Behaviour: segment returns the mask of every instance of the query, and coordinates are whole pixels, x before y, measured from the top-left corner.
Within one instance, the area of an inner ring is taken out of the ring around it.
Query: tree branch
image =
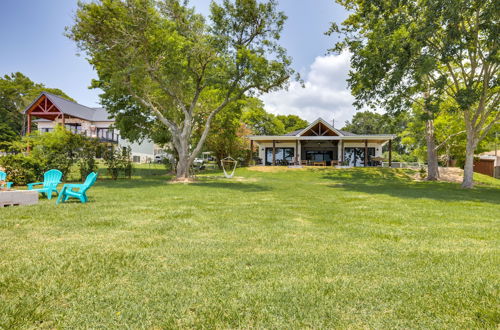
[[[434,150],[436,151],[441,147],[451,138],[458,135],[462,134],[466,132],[467,131],[463,130],[461,131],[456,133],[449,136],[442,142],[438,145],[436,146]]]

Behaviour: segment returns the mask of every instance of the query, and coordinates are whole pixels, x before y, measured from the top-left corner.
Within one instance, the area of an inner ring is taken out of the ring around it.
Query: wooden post
[[[28,113],[27,118],[27,134],[25,135],[29,135],[31,132],[31,119],[32,121],[31,115],[32,114]],[[30,146],[29,141],[28,139],[27,152],[30,152]]]
[[[273,140],[272,158],[272,165],[275,166],[276,164],[276,155],[275,140]]]
[[[62,117],[62,125],[64,129],[65,127],[65,116],[63,112]]]
[[[338,156],[340,162],[339,165],[344,165],[342,164],[344,159],[343,160],[344,153],[343,140],[340,140],[340,153],[339,158]]]
[[[392,167],[392,140],[393,139],[389,140],[389,167]]]
[[[32,120],[31,115],[32,114],[28,113],[27,118],[27,134],[29,135],[31,132],[31,122]]]
[[[253,140],[250,140],[250,154],[249,165],[252,165],[253,157]]]
[[[364,167],[367,167],[368,165],[368,140],[365,140],[364,157]]]
[[[295,165],[299,165],[298,162],[298,140],[296,140],[295,151]]]

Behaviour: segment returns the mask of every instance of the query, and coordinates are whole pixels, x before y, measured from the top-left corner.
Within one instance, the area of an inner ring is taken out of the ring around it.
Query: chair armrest
[[[80,188],[84,185],[82,184],[64,184],[63,188]]]
[[[33,189],[33,186],[38,185],[43,185],[43,182],[38,182],[34,183],[28,183],[28,185],[27,185],[29,190]]]

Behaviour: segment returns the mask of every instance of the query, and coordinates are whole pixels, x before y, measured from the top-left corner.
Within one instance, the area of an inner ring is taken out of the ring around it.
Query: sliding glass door
[[[275,148],[275,153],[276,165],[287,165],[291,164],[294,160],[294,148]],[[273,159],[273,148],[266,148],[265,158],[265,164],[268,165],[272,165]]]
[[[332,160],[333,160],[333,151],[331,150],[306,150],[306,160],[314,162],[318,162],[325,161],[326,165],[330,165]]]

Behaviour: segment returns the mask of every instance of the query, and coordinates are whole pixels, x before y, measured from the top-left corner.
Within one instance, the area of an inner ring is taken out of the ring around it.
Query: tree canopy
[[[472,165],[474,153],[478,143],[500,119],[500,93],[499,76],[500,60],[498,52],[500,11],[496,0],[413,0],[397,1],[337,0],[351,13],[340,27],[333,23],[329,33],[340,33],[342,37],[335,47],[335,51],[347,49],[352,53],[351,66],[348,82],[358,107],[369,106],[381,106],[391,111],[410,108],[414,103],[419,103],[427,121],[428,142],[434,143],[434,129],[432,121],[444,100],[450,97],[454,104],[455,115],[463,118],[467,135],[466,161],[463,187],[472,187]]]
[[[174,147],[179,155],[177,178],[187,178],[190,164],[202,149],[215,116],[223,109],[247,95],[272,91],[285,87],[288,80],[294,73],[290,66],[291,60],[278,42],[286,16],[277,10],[277,2],[273,0],[262,2],[254,0],[224,0],[219,4],[212,2],[208,19],[198,14],[183,1],[175,0],[101,0],[89,3],[80,2],[74,25],[69,29],[68,34],[89,57],[89,61],[96,68],[99,78],[92,84],[105,92],[100,96],[107,109],[119,119],[118,126],[126,132],[130,126],[136,137],[149,135],[149,127],[161,127],[168,130]],[[200,137],[196,134],[198,126],[202,127]],[[146,122],[143,130],[139,127]]]

